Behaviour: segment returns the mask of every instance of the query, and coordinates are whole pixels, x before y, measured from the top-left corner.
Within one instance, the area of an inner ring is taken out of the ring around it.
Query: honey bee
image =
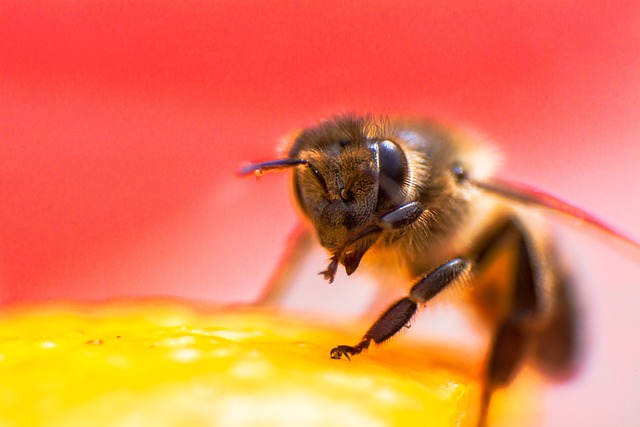
[[[492,175],[495,163],[494,153],[486,144],[454,128],[429,120],[346,115],[327,120],[300,132],[294,140],[285,158],[246,166],[240,172],[244,175],[293,169],[293,189],[298,206],[314,230],[320,243],[330,254],[330,264],[321,273],[328,282],[333,281],[341,264],[349,276],[357,271],[363,257],[371,255],[380,266],[399,264],[414,280],[407,295],[392,303],[378,318],[356,345],[338,345],[329,352],[332,359],[351,358],[369,348],[371,343],[380,344],[408,325],[420,306],[426,306],[444,290],[460,283],[471,289],[473,308],[493,331],[483,375],[483,388],[479,426],[485,424],[492,394],[498,388],[508,384],[526,357],[552,377],[563,377],[574,370],[579,359],[579,315],[569,274],[560,263],[552,242],[523,209],[523,205],[539,205],[585,221],[637,246],[634,242],[588,214],[551,196],[524,186],[495,179]],[[499,263],[500,274],[494,274]]]

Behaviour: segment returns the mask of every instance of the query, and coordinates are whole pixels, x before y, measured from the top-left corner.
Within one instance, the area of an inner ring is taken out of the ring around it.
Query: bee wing
[[[576,225],[587,224],[619,240],[632,247],[636,250],[640,251],[640,243],[629,236],[617,230],[599,218],[569,203],[536,188],[520,183],[499,179],[495,179],[485,182],[473,181],[473,185],[483,190],[500,197],[505,198],[518,203],[535,206],[547,209],[560,214],[577,221]]]

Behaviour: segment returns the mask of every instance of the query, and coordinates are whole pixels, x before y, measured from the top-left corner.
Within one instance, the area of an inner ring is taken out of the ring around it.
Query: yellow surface
[[[331,330],[288,316],[246,310],[222,311],[197,309],[181,303],[162,301],[119,301],[98,305],[45,305],[11,310],[0,316],[0,426],[332,426],[384,426],[389,425],[474,426],[479,396],[477,364],[452,361],[445,351],[417,345],[406,336],[347,361],[330,359],[329,350],[337,344],[355,344],[366,325],[355,325],[347,331]]]

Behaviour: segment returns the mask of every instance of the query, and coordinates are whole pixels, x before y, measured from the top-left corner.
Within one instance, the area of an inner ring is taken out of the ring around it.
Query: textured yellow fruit
[[[378,350],[372,350],[349,361],[329,359],[329,350],[337,344],[351,343],[366,326],[357,324],[352,331],[340,332],[282,315],[251,310],[204,310],[169,301],[118,301],[99,305],[45,305],[11,310],[0,318],[0,426],[365,426],[369,427],[390,425],[473,426],[477,417],[479,389],[476,365],[452,363],[446,351],[419,346],[404,338]]]

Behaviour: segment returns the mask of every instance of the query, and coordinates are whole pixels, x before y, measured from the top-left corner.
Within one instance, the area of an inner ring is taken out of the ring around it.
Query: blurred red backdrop
[[[475,127],[494,139],[505,155],[504,176],[532,183],[590,210],[639,237],[640,126],[640,3],[623,1],[445,2],[264,2],[241,1],[185,2],[66,2],[1,2],[0,6],[0,301],[4,303],[59,298],[89,300],[126,295],[166,295],[219,302],[248,301],[256,296],[275,265],[295,220],[285,175],[271,176],[259,183],[233,175],[242,161],[272,158],[283,134],[340,111],[425,114]],[[587,299],[598,302],[594,317],[606,333],[623,337],[640,293],[637,264],[597,241],[569,233],[569,249],[586,248]],[[623,389],[637,396],[639,379],[618,384],[640,355],[637,342],[632,349],[602,356],[624,358],[614,380],[604,370],[590,387]],[[637,418],[637,414],[619,409],[617,426]],[[590,416],[580,421],[584,426],[603,419]],[[616,346],[601,336],[600,349]],[[629,397],[617,406],[629,409]],[[582,399],[598,399],[596,391]]]

